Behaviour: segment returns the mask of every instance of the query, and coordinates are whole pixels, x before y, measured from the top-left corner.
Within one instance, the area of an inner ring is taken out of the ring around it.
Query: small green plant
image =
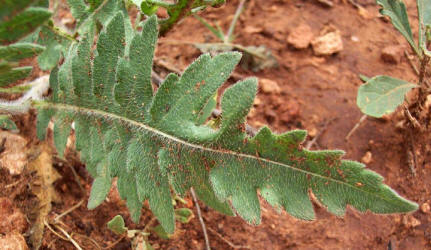
[[[92,50],[92,38],[87,36],[70,47],[63,64],[51,72],[50,83],[52,94],[49,100],[32,103],[38,111],[37,131],[41,141],[45,136],[46,128],[50,120],[54,120],[54,143],[61,157],[73,122],[76,135],[76,147],[94,180],[88,207],[94,208],[103,202],[110,189],[112,180],[116,176],[120,196],[125,199],[134,221],[139,221],[143,201],[148,199],[151,209],[165,231],[171,234],[174,230],[174,210],[171,200],[171,187],[178,195],[184,195],[192,186],[199,198],[212,208],[229,215],[237,214],[252,224],[260,224],[260,206],[257,192],[272,205],[284,209],[297,218],[308,220],[315,218],[308,190],[313,192],[317,200],[335,214],[343,216],[347,203],[361,211],[371,210],[376,213],[410,212],[416,209],[417,205],[402,198],[382,182],[383,178],[357,162],[342,160],[343,151],[309,151],[300,147],[306,135],[306,131],[296,130],[278,135],[263,127],[253,138],[245,134],[245,118],[253,102],[257,88],[257,79],[250,78],[236,84],[225,91],[221,101],[222,117],[219,127],[214,128],[198,122],[208,120],[209,113],[203,111],[242,57],[238,52],[226,52],[213,57],[207,54],[201,56],[185,70],[181,76],[170,73],[155,93],[151,83],[151,74],[153,55],[158,35],[156,16],[151,16],[143,25],[143,31],[127,34],[123,12],[117,12],[98,37],[96,50]],[[127,44],[127,35],[132,37]]]
[[[95,208],[104,201],[115,177],[120,197],[125,199],[133,221],[139,221],[144,201],[148,200],[149,206],[164,232],[173,234],[176,219],[187,221],[184,211],[179,215],[172,202],[172,192],[183,197],[191,188],[202,201],[216,210],[229,215],[237,214],[250,223],[259,225],[261,218],[258,194],[273,206],[279,208],[300,219],[312,220],[315,216],[309,193],[332,213],[340,216],[345,213],[346,206],[350,205],[359,210],[385,214],[415,211],[418,205],[405,199],[383,183],[383,178],[357,162],[342,159],[344,152],[339,150],[309,151],[301,146],[307,131],[297,130],[275,135],[268,127],[262,127],[254,137],[245,133],[246,117],[253,103],[257,89],[257,78],[249,78],[235,84],[224,91],[220,105],[222,112],[217,123],[211,121],[210,114],[215,105],[214,97],[241,59],[241,54],[237,52],[226,52],[212,56],[204,54],[191,64],[181,75],[169,74],[159,87],[154,91],[151,79],[153,58],[158,35],[158,22],[155,16],[148,17],[142,25],[142,31],[133,28],[122,1],[106,0],[102,1],[69,0],[74,17],[81,15],[78,22],[79,37],[71,40],[64,55],[64,62],[52,70],[49,79],[51,94],[45,101],[32,100],[31,106],[37,110],[37,135],[41,141],[45,139],[48,125],[52,120],[54,144],[59,156],[63,158],[68,138],[73,128],[75,135],[75,147],[94,180],[87,208]],[[118,218],[110,225],[119,232],[127,230]],[[102,11],[111,2],[115,8],[109,15]]]
[[[197,48],[203,53],[210,53],[213,55],[224,52],[236,50],[242,52],[244,56],[241,64],[244,68],[252,70],[256,72],[265,68],[269,68],[278,66],[278,62],[274,57],[269,49],[264,46],[245,46],[232,42],[235,38],[235,28],[240,15],[245,7],[246,0],[241,0],[238,6],[234,16],[227,32],[225,33],[219,25],[213,26],[204,19],[196,14],[193,16],[202,23],[213,35],[221,41],[221,43],[190,43]]]
[[[180,21],[184,17],[197,12],[206,8],[207,6],[216,7],[222,6],[225,2],[225,0],[181,0],[175,1],[153,0],[128,0],[137,6],[144,15],[150,16],[156,13],[159,8],[164,8],[168,15],[168,17],[159,21],[160,25],[160,33],[163,35],[173,27],[176,22]]]
[[[377,0],[377,3],[382,6],[381,14],[389,16],[393,25],[405,38],[416,55],[420,62],[419,75],[417,83],[413,83],[403,80],[383,75],[365,79],[366,83],[359,88],[357,98],[357,104],[363,113],[370,116],[379,117],[394,112],[396,108],[405,102],[404,96],[410,91],[415,88],[419,88],[419,93],[417,99],[412,103],[408,104],[416,109],[411,112],[407,106],[404,107],[407,114],[413,113],[409,117],[416,127],[418,117],[413,117],[422,111],[427,95],[431,90],[430,86],[426,78],[426,73],[431,57],[431,53],[427,47],[431,42],[431,1],[427,0],[417,0],[419,34],[417,44],[414,40],[408,18],[405,5],[401,0]]]
[[[132,249],[154,249],[149,242],[148,238],[152,233],[156,234],[159,238],[164,239],[170,239],[173,235],[166,232],[160,225],[154,226],[156,221],[154,217],[150,220],[142,230],[134,229],[130,229],[126,227],[123,217],[121,215],[117,215],[107,223],[107,227],[113,232],[118,235],[122,236],[120,240],[125,237],[131,238],[132,245]],[[187,208],[176,208],[175,211],[175,220],[183,224],[187,224],[194,216],[193,212]]]

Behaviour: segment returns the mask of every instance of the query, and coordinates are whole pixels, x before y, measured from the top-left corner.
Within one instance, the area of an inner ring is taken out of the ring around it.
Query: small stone
[[[429,213],[430,211],[430,205],[426,202],[424,203],[420,206],[421,211],[424,213]]]
[[[395,45],[391,45],[393,46],[388,46],[383,49],[382,52],[381,57],[384,62],[392,64],[396,64],[399,63],[403,54],[404,49],[403,46]]]
[[[4,140],[5,142],[3,151],[0,155],[0,166],[8,170],[11,175],[17,175],[21,174],[25,166],[28,163],[26,151],[27,152],[26,144],[27,146],[27,140],[20,136],[16,134],[6,131],[0,131],[0,142]]]
[[[5,197],[1,197],[0,200],[0,234],[7,234],[15,231],[21,233],[26,231],[28,224],[25,215],[18,209],[13,206],[12,199]]]
[[[395,127],[396,129],[401,131],[405,129],[405,120],[402,120],[398,121],[395,125]]]
[[[311,128],[308,132],[308,135],[313,138],[317,135],[317,129],[315,127]]]
[[[408,228],[413,228],[418,226],[421,225],[421,222],[417,219],[411,215],[407,215],[405,216],[404,216],[402,221],[404,225]]]
[[[351,36],[351,40],[354,42],[358,42],[361,40],[356,36]]]
[[[269,37],[274,37],[276,34],[277,33],[275,29],[273,28],[275,27],[269,26],[265,26],[267,27],[263,27],[265,28],[261,31],[262,35]]]
[[[244,32],[248,34],[252,34],[259,33],[263,31],[263,28],[259,27],[256,27],[254,26],[249,25],[247,26],[243,29]]]
[[[367,151],[363,157],[362,156],[361,161],[365,164],[369,164],[372,160],[372,153],[369,151]]]
[[[257,97],[254,99],[253,106],[257,107],[255,106],[258,106],[262,104],[262,103],[261,99],[258,97]]]
[[[309,25],[305,24],[300,24],[300,25],[294,28],[289,34],[287,38],[287,43],[293,46],[294,48],[299,49],[304,49],[308,47],[313,37],[313,34],[311,29]]]
[[[278,94],[282,91],[281,90],[279,86],[278,83],[272,80],[264,78],[260,79],[259,80],[260,86],[262,91],[267,94]]]
[[[20,234],[16,232],[10,234],[6,234],[5,236],[0,236],[0,245],[2,250],[27,250],[29,249],[23,236]]]
[[[431,106],[431,95],[427,95],[425,103],[424,107],[425,106],[426,108],[430,108]]]
[[[321,35],[312,40],[311,43],[315,55],[319,56],[326,55],[331,55],[335,53],[337,53],[343,50],[343,42],[341,36],[341,32],[337,29],[331,26],[327,26],[322,30]]]

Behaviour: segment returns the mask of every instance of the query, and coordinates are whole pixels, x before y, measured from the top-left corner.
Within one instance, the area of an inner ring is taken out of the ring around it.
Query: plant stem
[[[55,34],[63,38],[73,42],[77,41],[73,36],[68,33],[57,26],[44,25],[44,27],[48,28],[50,30]]]
[[[239,17],[242,12],[244,8],[244,3],[245,5],[246,0],[241,0],[236,10],[235,14],[231,23],[228,31],[225,37],[224,42],[227,43],[231,42],[231,39],[237,22]]]
[[[425,55],[421,62],[419,74],[419,81],[418,85],[421,86],[423,85],[425,79],[426,69],[427,71],[427,66],[430,61],[431,58]]]
[[[429,64],[431,58],[425,54],[421,60],[421,63],[419,71],[419,80],[418,84],[420,88],[419,87],[418,107],[419,109],[414,113],[419,114],[422,107],[426,100],[427,92],[429,91],[429,87],[427,83],[425,82],[425,78],[428,64]]]

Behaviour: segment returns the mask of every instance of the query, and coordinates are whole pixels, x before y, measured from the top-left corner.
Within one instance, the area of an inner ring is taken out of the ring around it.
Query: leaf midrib
[[[255,160],[259,162],[262,161],[270,164],[279,165],[303,173],[312,175],[319,178],[338,183],[367,194],[377,197],[390,203],[397,204],[394,200],[386,198],[371,192],[361,189],[356,186],[349,183],[334,179],[318,174],[301,169],[282,163],[274,161],[269,159],[257,157],[256,156],[237,152],[229,150],[219,150],[187,142],[174,136],[170,135],[151,127],[144,124],[119,115],[103,111],[96,109],[85,108],[66,104],[54,103],[42,101],[34,101],[33,104],[34,107],[45,108],[53,108],[59,110],[68,110],[86,115],[92,114],[96,116],[100,116],[112,120],[119,120],[121,121],[143,129],[181,144],[197,149],[214,153],[221,154],[234,155],[238,157],[247,158]]]

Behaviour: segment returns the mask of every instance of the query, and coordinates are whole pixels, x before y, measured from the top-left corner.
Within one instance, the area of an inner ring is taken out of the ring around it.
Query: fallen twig
[[[81,206],[84,201],[85,200],[82,200],[76,204],[59,215],[57,215],[54,219],[54,223],[57,223],[59,220],[60,219],[64,216],[70,213],[76,209]]]
[[[413,153],[411,149],[410,148],[407,152],[407,158],[409,159],[407,159],[410,170],[414,177],[415,175],[416,177],[416,161],[415,157],[416,159],[414,152]]]
[[[366,120],[367,116],[368,115],[363,115],[355,125],[350,131],[345,138],[346,141],[349,140],[349,139],[353,133],[357,130],[362,123]]]
[[[90,241],[97,249],[105,249],[101,247],[100,246],[94,239],[93,239],[85,235],[77,233],[73,233],[72,232],[71,237],[76,236],[83,238]]]
[[[413,126],[414,127],[422,131],[423,131],[423,129],[419,122],[418,122],[416,118],[413,117],[408,108],[404,103],[403,107],[404,109],[404,113],[406,117],[411,123]]]
[[[215,234],[217,236],[232,248],[237,249],[250,249],[252,248],[248,246],[238,245],[235,244],[226,239],[216,231],[210,228],[208,228],[208,230]]]
[[[79,250],[83,250],[77,242],[68,234],[66,230],[65,230],[59,226],[55,224],[53,225],[59,230],[66,236],[68,241],[69,241]]]
[[[330,120],[326,122],[325,122],[322,128],[318,134],[316,134],[316,136],[310,141],[308,141],[305,147],[305,148],[309,150],[317,141],[321,135],[325,132],[328,127],[330,123],[336,119],[334,118]]]
[[[190,190],[193,200],[195,204],[199,220],[200,223],[203,231],[205,241],[206,249],[209,250],[211,249],[210,246],[209,240],[206,228],[205,223],[203,219],[196,195],[194,191],[193,186]]]

